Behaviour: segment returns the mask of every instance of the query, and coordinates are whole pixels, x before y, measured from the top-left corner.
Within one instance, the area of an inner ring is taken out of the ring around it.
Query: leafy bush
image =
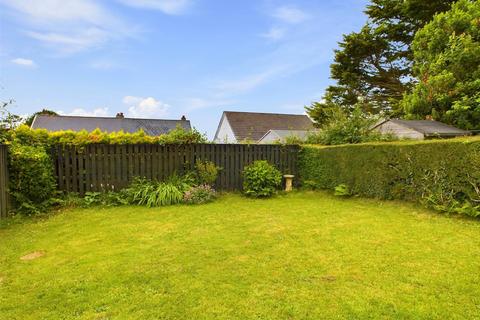
[[[20,144],[14,144],[10,146],[9,158],[10,184],[9,189],[14,201],[15,208],[19,212],[29,214],[33,214],[46,210],[52,203],[52,199],[56,189],[56,185],[53,173],[53,165],[48,154],[43,147],[19,145]]]
[[[144,180],[143,182],[135,184],[132,187],[131,192],[133,192],[132,202],[139,205],[144,205],[148,207],[153,207],[170,205],[179,203],[183,200],[183,195],[181,191],[174,185],[169,183],[148,181]]]
[[[282,180],[282,174],[274,166],[263,160],[253,162],[251,165],[245,167],[243,173],[243,178],[244,180],[243,185],[244,193],[249,196],[256,197],[268,197],[272,196],[280,185]]]
[[[189,172],[184,175],[181,176],[175,173],[173,174],[165,180],[165,183],[170,184],[174,186],[179,190],[183,193],[182,194],[189,190],[191,187],[195,185],[195,177],[193,173]]]
[[[87,207],[96,205],[109,206],[116,206],[125,205],[129,204],[129,194],[125,191],[127,190],[123,190],[119,192],[108,191],[104,192],[87,192],[83,200],[83,206]]]
[[[377,131],[371,130],[372,126],[378,121],[378,118],[365,113],[358,107],[349,114],[342,112],[337,112],[331,122],[324,125],[320,131],[310,133],[307,138],[307,143],[312,144],[334,145],[345,144],[351,144],[375,141],[389,141],[393,140],[393,135],[383,135]]]
[[[334,194],[335,196],[346,197],[351,195],[350,191],[348,186],[344,184],[340,184],[334,188]]]
[[[209,185],[205,184],[204,185],[200,185],[192,188],[185,193],[184,196],[184,202],[190,204],[201,204],[210,202],[216,199],[216,194],[215,190]]]
[[[197,160],[195,164],[196,173],[197,177],[197,183],[200,185],[213,185],[215,182],[218,176],[219,170],[222,169],[218,167],[212,162],[207,160],[203,161],[201,160]]]
[[[153,207],[171,205],[182,202],[185,193],[192,187],[193,180],[190,174],[182,177],[173,174],[167,181],[161,182],[138,178],[124,191],[129,202],[133,204],[144,205],[148,207]]]
[[[59,196],[56,200],[56,205],[60,207],[61,208],[74,208],[82,206],[84,206],[84,198],[80,197],[79,193],[70,192],[69,193],[65,193]]]
[[[347,145],[331,147],[303,147],[299,157],[298,167],[301,181],[308,181],[309,185],[313,185],[318,188],[331,190],[340,185],[345,185],[351,194],[384,199],[400,199],[420,202],[427,206],[444,212],[465,214],[471,216],[478,216],[480,212],[480,139],[476,138],[457,139],[416,142],[412,141],[385,143],[375,143],[355,145]]]

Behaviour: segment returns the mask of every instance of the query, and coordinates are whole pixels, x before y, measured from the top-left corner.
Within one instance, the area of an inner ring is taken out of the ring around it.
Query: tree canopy
[[[413,56],[411,46],[415,33],[433,18],[436,13],[447,11],[455,0],[372,0],[365,12],[369,18],[365,26],[358,32],[353,32],[344,36],[343,41],[339,43],[339,49],[335,51],[335,57],[334,62],[331,66],[331,76],[337,83],[327,88],[323,102],[306,110],[315,121],[315,108],[323,108],[322,104],[333,103],[351,111],[354,105],[361,104],[364,110],[373,113],[387,112],[399,115],[404,110],[399,106],[403,96],[414,84],[412,65]]]
[[[414,64],[414,74],[419,80],[412,93],[405,96],[402,105],[408,117],[415,118],[423,118],[427,116],[466,129],[480,129],[480,1],[473,1],[461,0],[452,6],[452,10],[438,15],[422,29],[418,31],[413,42]]]

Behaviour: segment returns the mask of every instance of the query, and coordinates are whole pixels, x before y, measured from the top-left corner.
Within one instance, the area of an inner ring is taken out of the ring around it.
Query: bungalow
[[[300,141],[305,141],[307,138],[310,131],[308,130],[282,130],[272,129],[267,132],[258,142],[260,144],[284,143],[288,141],[288,138],[292,138],[296,139]]]
[[[223,113],[214,138],[214,142],[219,143],[240,143],[243,141],[251,141],[257,143],[264,138],[268,139],[276,135],[284,135],[286,131],[294,132],[299,131],[307,132],[314,129],[313,123],[307,115],[285,114],[265,113],[239,112],[225,111]],[[277,131],[271,135],[267,135],[271,129]],[[270,142],[262,142],[265,143],[272,143]]]
[[[147,135],[156,136],[167,133],[174,129],[178,126],[186,130],[191,130],[191,126],[190,121],[183,116],[180,120],[149,119],[125,118],[122,113],[118,113],[116,117],[94,117],[72,116],[47,115],[43,114],[36,115],[31,126],[34,129],[46,129],[49,131],[60,131],[65,130],[80,131],[84,130],[91,131],[98,129],[108,132],[114,132],[123,131],[127,133],[133,133],[142,129]]]
[[[447,138],[471,135],[470,132],[436,121],[430,120],[411,120],[391,119],[389,120],[383,120],[376,124],[372,129],[373,129],[383,134],[392,134],[397,137],[417,140],[421,140],[435,138]]]

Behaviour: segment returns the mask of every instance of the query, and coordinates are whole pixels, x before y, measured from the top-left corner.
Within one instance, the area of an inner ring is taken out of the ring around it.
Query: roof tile
[[[127,133],[134,133],[141,129],[148,135],[156,136],[167,133],[179,126],[187,130],[191,129],[190,121],[186,120],[174,120],[152,119],[123,118],[101,117],[62,116],[41,115],[37,115],[32,124],[32,128],[36,129],[41,128],[51,131],[71,130],[75,131],[79,131],[83,130],[92,131],[98,128],[103,131],[110,132],[117,132],[122,130]]]
[[[266,113],[238,112],[226,111],[224,113],[238,141],[250,139],[256,141],[260,139],[270,130],[309,130],[313,129],[313,122],[305,115],[284,114]]]

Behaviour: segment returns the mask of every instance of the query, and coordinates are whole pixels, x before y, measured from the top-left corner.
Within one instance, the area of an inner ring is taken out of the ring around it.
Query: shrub
[[[183,198],[183,193],[174,185],[169,183],[149,181],[144,180],[142,181],[137,181],[137,183],[133,185],[131,190],[132,194],[132,203],[140,205],[144,205],[148,207],[153,207],[171,205],[176,204],[181,202]]]
[[[187,191],[184,195],[184,202],[190,204],[201,204],[210,202],[216,199],[216,193],[214,189],[209,185],[203,184],[205,185],[201,185],[194,187]]]
[[[125,189],[119,192],[108,191],[104,192],[87,192],[84,197],[82,205],[86,207],[97,205],[108,206],[115,206],[126,205],[130,203],[128,194]]]
[[[334,188],[334,194],[335,196],[346,197],[351,195],[350,191],[348,186],[344,184],[340,184]]]
[[[56,189],[56,185],[53,173],[53,165],[48,154],[43,147],[14,144],[10,146],[9,158],[10,180],[10,193],[13,198],[15,207],[18,212],[29,214],[37,213],[46,210],[51,203]]]
[[[324,125],[320,131],[310,133],[307,137],[306,142],[310,144],[336,145],[343,144],[351,144],[375,141],[389,141],[393,140],[393,135],[383,135],[376,131],[371,130],[372,127],[378,119],[368,114],[364,113],[361,109],[357,107],[349,114],[341,112],[337,113],[335,117],[329,123]]]
[[[183,200],[184,194],[193,186],[193,179],[191,175],[188,175],[181,177],[175,174],[163,182],[154,181],[141,178],[137,178],[124,192],[128,201],[133,204],[144,205],[148,207],[165,206],[179,203]]]
[[[197,160],[195,164],[196,173],[197,177],[197,183],[200,185],[213,185],[217,179],[220,168],[216,166],[213,162],[206,160],[205,161]]]
[[[480,138],[463,138],[459,139],[427,141],[410,141],[386,143],[375,143],[326,147],[303,147],[300,153],[298,166],[301,181],[308,181],[309,185],[313,185],[319,188],[331,190],[340,185],[344,184],[352,194],[383,199],[395,199],[415,201],[420,202],[427,206],[444,212],[465,214],[471,216],[480,215]]]
[[[170,184],[174,186],[179,190],[183,193],[182,194],[189,190],[194,184],[195,186],[195,178],[193,173],[190,172],[186,174],[181,176],[175,173],[169,177],[165,180],[165,183]]]
[[[262,160],[260,161],[255,161],[250,165],[245,167],[243,174],[243,180],[244,178],[243,186],[244,192],[247,196],[258,197],[268,197],[272,196],[280,185],[282,180],[282,176],[280,172],[272,165],[266,161]]]

